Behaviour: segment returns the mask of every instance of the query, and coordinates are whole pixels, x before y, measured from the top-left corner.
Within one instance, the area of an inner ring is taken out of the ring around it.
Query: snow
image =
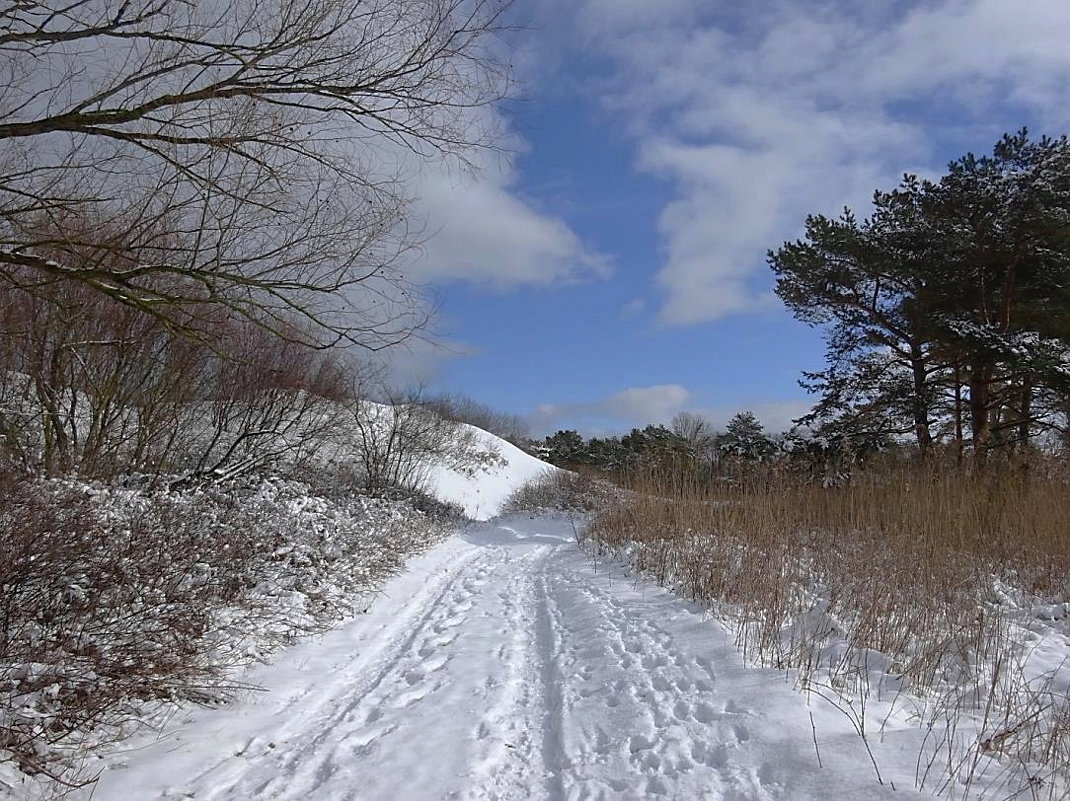
[[[476,448],[496,451],[501,458],[500,462],[482,466],[476,469],[464,469],[440,462],[429,465],[426,471],[427,484],[432,494],[440,500],[460,505],[470,519],[484,522],[497,515],[508,497],[526,483],[556,468],[526,453],[514,445],[471,425],[461,424],[461,431],[473,437]]]
[[[362,615],[279,653],[273,664],[255,664],[235,678],[235,686],[252,687],[224,708],[178,707],[173,717],[88,758],[86,772],[100,780],[66,795],[71,801],[313,799],[324,801],[546,799],[550,801],[647,798],[783,801],[933,798],[915,788],[936,739],[898,698],[870,698],[864,708],[829,691],[799,692],[792,673],[757,667],[742,658],[731,631],[701,608],[648,581],[623,561],[594,557],[576,544],[577,519],[551,514],[496,517],[511,492],[552,467],[487,433],[467,426],[480,448],[495,449],[501,457],[475,466],[453,467],[448,459],[428,467],[429,486],[439,499],[461,505],[474,522],[411,561],[406,570],[387,581]],[[1038,676],[1067,657],[1070,641],[1042,628],[1030,647]],[[0,798],[7,783],[15,799],[39,798],[42,785],[0,765]],[[1037,620],[1065,617],[1062,604],[1036,607]],[[962,788],[952,785],[943,797],[962,797]],[[942,779],[933,776],[925,791],[939,789]]]
[[[828,799],[922,798],[911,790],[920,732],[908,727],[887,730],[882,741],[871,741],[885,784],[878,784],[863,743],[840,711],[797,693],[781,673],[745,667],[728,633],[699,608],[625,573],[622,565],[594,561],[575,546],[573,524],[564,517],[513,517],[471,526],[412,562],[409,571],[391,580],[368,612],[339,629],[290,649],[273,665],[255,667],[243,678],[265,690],[225,709],[188,711],[156,735],[135,737],[106,759],[98,785],[70,797],[102,801],[134,799],[316,799],[320,801],[421,799]]]

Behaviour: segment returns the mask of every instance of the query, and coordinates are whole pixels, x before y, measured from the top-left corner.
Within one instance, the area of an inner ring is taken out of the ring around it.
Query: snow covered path
[[[389,583],[367,614],[342,628],[289,650],[276,664],[252,671],[246,678],[270,691],[223,710],[196,710],[152,741],[145,739],[113,759],[91,796],[96,801],[167,798],[410,801],[429,799],[742,799],[918,798],[911,788],[919,733],[904,726],[873,745],[886,785],[879,785],[862,742],[843,714],[820,700],[809,706],[778,673],[745,667],[724,630],[693,606],[658,588],[627,578],[619,566],[597,564],[576,549],[571,525],[567,520],[518,517],[475,526],[414,561],[409,571]],[[823,768],[819,768],[809,713],[813,713]]]

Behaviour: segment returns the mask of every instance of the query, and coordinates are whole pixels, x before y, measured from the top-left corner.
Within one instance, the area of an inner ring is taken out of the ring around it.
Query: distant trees
[[[590,459],[590,449],[583,436],[574,430],[560,430],[551,435],[547,436],[542,444],[536,448],[537,453],[551,463],[560,466],[572,466],[585,463]]]
[[[664,426],[650,424],[642,429],[636,428],[622,436],[584,438],[574,430],[559,431],[547,438],[539,451],[547,460],[556,465],[566,467],[590,467],[606,473],[625,474],[638,468],[669,464],[687,457],[687,447],[685,442]]]
[[[952,444],[960,456],[968,446],[979,460],[994,448],[1029,449],[1040,432],[1064,424],[1070,388],[1070,142],[1067,138],[1031,140],[1025,130],[1003,138],[988,157],[966,156],[952,163],[940,181],[922,181],[910,175],[892,192],[875,192],[872,215],[860,222],[848,209],[838,220],[818,215],[807,219],[805,237],[769,253],[769,262],[777,277],[777,293],[800,320],[827,328],[828,366],[824,371],[806,375],[805,385],[821,397],[805,423],[834,432],[869,437],[910,435],[923,455],[942,442]]]
[[[752,411],[737,413],[728,423],[725,431],[717,431],[707,418],[691,412],[680,413],[673,420],[670,427],[655,424],[633,429],[621,436],[585,438],[575,430],[561,430],[547,437],[535,450],[538,455],[555,465],[568,468],[587,467],[609,474],[623,477],[638,471],[660,470],[681,471],[696,475],[712,475],[740,465],[771,459],[781,450],[778,441],[765,433],[764,428]]]

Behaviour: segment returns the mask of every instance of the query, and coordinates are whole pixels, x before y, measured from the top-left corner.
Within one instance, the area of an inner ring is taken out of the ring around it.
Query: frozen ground
[[[276,664],[256,669],[246,677],[267,690],[227,709],[187,711],[156,736],[130,740],[111,758],[91,796],[96,801],[168,799],[417,800],[428,799],[831,799],[917,798],[912,788],[920,734],[909,726],[894,727],[870,740],[885,783],[879,785],[863,744],[842,712],[797,693],[781,673],[745,667],[723,628],[666,591],[627,577],[620,566],[594,562],[575,547],[572,525],[565,519],[517,517],[476,525],[415,560],[407,572],[388,583],[367,614],[335,631],[287,651]]]

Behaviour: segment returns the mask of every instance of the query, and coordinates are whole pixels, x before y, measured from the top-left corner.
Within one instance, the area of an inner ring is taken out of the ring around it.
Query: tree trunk
[[[994,369],[992,365],[974,362],[971,366],[969,380],[969,405],[972,443],[975,461],[982,463],[985,459],[992,432],[991,420],[989,415],[990,385]]]
[[[932,438],[929,426],[929,400],[927,378],[926,360],[922,349],[919,345],[912,343],[910,357],[913,379],[912,413],[916,438],[921,457],[925,459],[928,455],[932,444]]]
[[[1032,417],[1033,381],[1028,377],[1023,380],[1021,389],[1017,443],[1017,448],[1023,452],[1028,451],[1031,441]]]
[[[954,370],[954,402],[956,457],[956,465],[961,468],[964,455],[963,410],[963,385],[961,364],[956,362]]]

